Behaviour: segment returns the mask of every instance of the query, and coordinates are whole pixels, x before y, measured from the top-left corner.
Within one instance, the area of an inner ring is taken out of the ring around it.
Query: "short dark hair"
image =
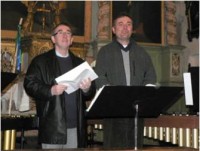
[[[129,17],[131,20],[133,24],[133,20],[131,16],[126,12],[120,12],[119,14],[115,16],[113,20],[113,24],[112,25],[114,26],[116,22],[117,19],[123,17]]]
[[[55,30],[58,26],[62,25],[67,26],[71,29],[72,36],[74,33],[74,28],[70,23],[66,22],[62,22],[58,24],[52,28],[52,33],[51,34],[52,36],[55,32]]]

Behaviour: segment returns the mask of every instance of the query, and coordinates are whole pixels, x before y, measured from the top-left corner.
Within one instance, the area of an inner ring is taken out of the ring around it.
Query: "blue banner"
[[[19,24],[18,27],[16,41],[16,51],[17,55],[16,56],[16,70],[15,68],[16,73],[20,73],[21,71],[21,66],[22,60],[21,55],[22,57],[21,43],[21,24]]]

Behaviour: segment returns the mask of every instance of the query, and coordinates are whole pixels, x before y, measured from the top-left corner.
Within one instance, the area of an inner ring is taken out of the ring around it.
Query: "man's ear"
[[[115,29],[116,28],[112,27],[112,31],[115,35]]]
[[[70,42],[72,43],[69,45],[72,45],[74,38],[72,37]]]
[[[55,42],[55,37],[53,36],[51,36],[51,39],[54,44]]]

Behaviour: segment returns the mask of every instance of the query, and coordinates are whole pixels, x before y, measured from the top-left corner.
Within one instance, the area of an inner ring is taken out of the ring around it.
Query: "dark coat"
[[[95,70],[99,77],[96,81],[97,87],[99,88],[103,86],[108,84],[113,85],[126,85],[126,81],[125,70],[121,50],[118,43],[114,40],[114,41],[103,47],[100,50],[97,57]],[[142,86],[148,84],[152,84],[156,83],[156,75],[154,67],[152,63],[152,61],[149,55],[143,48],[138,45],[132,40],[131,41],[132,45],[129,51],[130,67],[130,85],[138,86]]]
[[[57,96],[51,96],[51,87],[56,83],[54,79],[61,75],[61,73],[54,49],[49,51],[34,58],[31,63],[26,74],[24,82],[24,87],[28,95],[32,97],[36,102],[37,114],[39,118],[39,140],[41,143],[54,144],[66,144],[67,140],[66,112],[64,94]],[[84,114],[86,106],[84,100],[89,100],[95,94],[96,90],[93,82],[90,89],[87,93],[83,93],[80,89],[76,91],[78,117],[77,118],[78,124],[77,122],[78,138],[78,147],[85,147],[86,143],[86,123],[84,118]],[[72,60],[73,68],[79,65],[84,61],[74,55],[69,50],[69,54]]]
[[[126,85],[126,78],[125,71],[121,49],[118,43],[114,39],[114,41],[105,46],[100,49],[97,57],[95,70],[99,77],[95,82],[98,89],[104,85]],[[141,47],[136,44],[132,39],[131,42],[132,44],[129,51],[130,71],[130,86],[143,86],[147,84],[155,84],[156,80],[156,74],[150,57],[146,51]],[[104,121],[104,148],[129,147],[134,147],[134,118],[105,118]],[[143,128],[144,122],[142,118],[139,118],[138,125],[138,134],[137,139],[138,137],[137,146],[142,147],[143,132]]]

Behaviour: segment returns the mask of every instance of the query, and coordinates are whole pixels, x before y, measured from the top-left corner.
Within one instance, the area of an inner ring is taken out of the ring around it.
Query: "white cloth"
[[[21,112],[30,110],[29,102],[30,102],[29,98],[26,93],[23,87],[23,81],[19,81],[11,86],[1,97],[1,107],[2,105],[1,112],[3,114],[12,114],[12,112],[20,111]]]

